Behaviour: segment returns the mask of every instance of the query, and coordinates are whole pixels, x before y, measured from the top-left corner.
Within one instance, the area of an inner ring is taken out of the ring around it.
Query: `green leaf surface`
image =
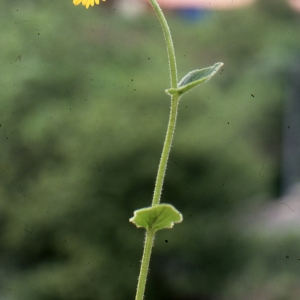
[[[134,211],[134,215],[129,221],[135,224],[138,228],[142,227],[148,230],[152,230],[156,231],[162,229],[168,228],[172,228],[175,223],[179,223],[183,220],[182,215],[175,207],[169,204],[160,204],[158,205],[144,208]]]
[[[181,79],[178,84],[177,88],[172,88],[165,91],[170,95],[177,94],[181,95],[195,87],[200,84],[206,82],[216,74],[224,64],[221,62],[217,62],[219,63],[216,63],[212,66],[207,68],[201,69],[197,69],[190,72]]]

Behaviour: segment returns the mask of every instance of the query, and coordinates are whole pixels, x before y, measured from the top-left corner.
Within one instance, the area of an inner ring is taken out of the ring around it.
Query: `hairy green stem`
[[[158,205],[160,201],[166,169],[175,129],[178,110],[178,105],[180,96],[177,94],[171,96],[171,106],[168,125],[162,153],[158,169],[152,203],[152,206]],[[151,3],[157,15],[162,27],[165,38],[168,55],[171,86],[171,87],[176,89],[178,80],[177,73],[176,60],[174,47],[173,45],[171,33],[165,17],[156,0],[150,0]],[[155,232],[151,230],[147,230],[145,240],[143,255],[140,270],[136,295],[135,300],[143,300],[145,291],[146,282],[148,273],[151,254],[154,242]]]
[[[154,241],[155,232],[148,230],[146,234],[144,246],[143,256],[142,258],[140,271],[135,299],[138,300],[143,300],[144,298],[145,289],[147,277],[149,270],[149,266],[152,249]]]
[[[164,35],[166,42],[167,49],[169,62],[170,77],[171,83],[171,87],[176,89],[178,81],[177,74],[176,58],[171,33],[168,24],[164,15],[161,9],[156,0],[150,0],[152,6],[156,13],[161,24],[161,25]]]
[[[152,206],[159,204],[162,191],[163,183],[165,175],[170,151],[174,133],[176,123],[179,97],[176,95],[171,96],[171,107],[168,126],[161,157],[158,169],[152,203]],[[170,30],[168,24],[164,15],[161,9],[156,0],[150,0],[151,3],[156,13],[161,24],[162,29],[164,34],[168,54],[171,85],[172,88],[176,88],[178,80],[177,76],[177,72],[176,59],[174,47]]]
[[[169,156],[172,144],[175,129],[178,110],[178,108],[179,96],[176,94],[171,97],[171,106],[168,126],[163,147],[162,153],[158,169],[153,197],[152,204],[152,206],[157,205],[161,202],[160,201],[162,190],[165,175]]]

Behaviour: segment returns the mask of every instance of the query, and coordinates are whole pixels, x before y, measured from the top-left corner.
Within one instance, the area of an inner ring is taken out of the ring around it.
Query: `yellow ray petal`
[[[88,9],[90,5],[91,6],[94,6],[95,2],[98,6],[99,5],[101,0],[73,0],[73,4],[75,5],[79,5],[80,3]],[[101,1],[105,1],[107,0],[103,0]]]

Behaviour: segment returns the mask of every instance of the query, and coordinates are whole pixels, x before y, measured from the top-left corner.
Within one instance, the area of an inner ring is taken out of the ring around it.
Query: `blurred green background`
[[[144,234],[128,222],[134,210],[150,204],[169,112],[169,99],[164,90],[169,87],[166,50],[160,26],[152,10],[133,19],[125,18],[109,1],[91,9],[73,6],[72,1],[2,0],[1,5],[1,71],[0,132],[1,153],[0,160],[1,181],[0,192],[0,298],[7,300],[114,300],[134,299]],[[263,230],[246,234],[237,219],[239,212],[267,203],[279,195],[280,163],[282,139],[282,117],[289,71],[300,51],[299,18],[283,1],[259,1],[253,6],[234,11],[211,12],[198,22],[189,22],[174,12],[166,12],[172,31],[178,60],[179,78],[194,68],[207,67],[220,60],[226,65],[211,81],[187,94],[180,103],[179,117],[161,202],[171,203],[184,214],[184,222],[172,229],[159,232],[156,239],[146,292],[146,299],[183,300],[218,300],[253,299],[299,300],[300,244],[297,234],[269,235]]]

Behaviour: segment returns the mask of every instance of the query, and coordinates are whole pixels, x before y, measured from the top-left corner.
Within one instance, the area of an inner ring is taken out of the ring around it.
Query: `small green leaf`
[[[182,216],[180,212],[173,206],[169,204],[160,204],[158,205],[144,208],[134,211],[134,215],[129,221],[133,223],[138,227],[142,227],[148,230],[153,230],[155,231],[166,228],[172,228],[175,223],[180,223],[182,220]]]
[[[190,72],[185,76],[182,78],[178,84],[177,88],[171,88],[165,91],[170,95],[177,94],[181,95],[185,93],[200,84],[206,82],[215,75],[224,64],[220,62],[219,62],[208,68],[194,70]]]

